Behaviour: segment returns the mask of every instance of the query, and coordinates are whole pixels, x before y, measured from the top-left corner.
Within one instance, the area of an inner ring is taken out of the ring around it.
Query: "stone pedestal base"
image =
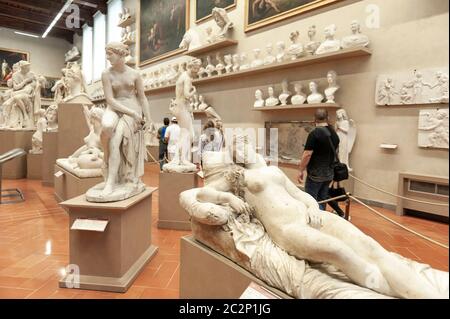
[[[7,130],[0,130],[0,154],[4,153],[11,150],[15,148],[21,148],[28,152],[31,148],[31,138],[35,131],[17,130],[19,131]],[[12,160],[8,162],[3,165],[3,179],[17,179],[26,178],[27,174],[27,160],[25,156],[23,156]]]
[[[270,291],[280,298],[293,299],[281,291],[267,285],[249,272],[235,263],[200,243],[195,240],[192,235],[181,238],[180,267],[180,299],[238,299],[249,285],[252,281]]]
[[[43,143],[42,166],[42,185],[47,186],[54,186],[54,166],[58,157],[58,132],[43,132]]]
[[[71,155],[84,144],[84,139],[89,133],[89,129],[87,125],[83,111],[83,105],[80,103],[58,103],[58,128],[59,132],[58,137],[58,158],[67,158]]]
[[[65,201],[78,196],[85,194],[87,190],[103,181],[103,177],[85,178],[80,178],[72,174],[63,168],[58,165],[54,165],[54,173],[61,171],[62,175],[58,177],[54,175],[54,182],[55,196],[57,201],[60,202]]]
[[[160,172],[159,181],[159,209],[158,228],[181,230],[191,230],[189,215],[179,204],[179,196],[181,192],[198,187],[197,177],[197,173],[174,173]]]
[[[157,251],[157,247],[151,244],[151,224],[152,220],[151,213],[152,194],[157,188],[147,188],[143,193],[123,201],[112,203],[87,203],[84,194],[60,204],[67,209],[69,214],[70,262],[72,269],[75,265],[79,271],[79,276],[68,275],[59,282],[59,286],[63,288],[75,288],[116,292],[126,292],[146,264],[154,255]],[[107,221],[108,223],[103,231],[98,229],[94,232],[86,222]],[[84,226],[74,229],[74,222],[84,220]]]
[[[35,179],[39,180],[42,179],[42,160],[43,154],[34,154],[28,153],[27,156],[27,179]]]

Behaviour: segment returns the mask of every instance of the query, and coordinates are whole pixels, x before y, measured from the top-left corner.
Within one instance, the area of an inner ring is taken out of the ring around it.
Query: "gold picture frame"
[[[195,19],[196,19],[195,23],[198,24],[207,21],[212,18],[212,14],[210,14],[201,18],[197,19],[198,14],[197,10],[198,8],[197,3],[198,5],[198,1],[205,1],[203,0],[194,0],[195,2],[195,11],[196,9],[195,15]],[[225,10],[229,11],[236,8],[238,0],[234,0],[234,3],[224,8]]]
[[[30,53],[25,51],[14,49],[0,47],[0,87],[6,87],[6,81],[4,81],[3,76],[3,68],[2,63],[3,65],[3,60],[8,60],[6,61],[8,64],[8,68],[12,70],[12,65],[23,59],[24,55],[26,57],[26,61],[30,62]],[[8,58],[7,56],[7,52],[17,55],[17,59],[13,56],[12,56]],[[22,57],[19,57],[19,55],[22,55]]]
[[[136,47],[137,51],[136,53],[137,57],[137,66],[142,67],[170,57],[178,55],[186,51],[186,49],[176,49],[148,59],[142,60],[141,57],[141,45],[142,47],[141,38],[141,32],[142,34],[141,25],[141,1],[150,1],[148,0],[138,0],[138,9],[136,15],[136,19],[137,27],[136,25],[137,35]],[[185,32],[189,30],[190,22],[190,0],[185,0]],[[161,0],[159,1],[165,1]]]
[[[291,9],[271,16],[260,20],[256,22],[249,22],[250,18],[250,1],[253,3],[260,0],[245,0],[245,26],[244,31],[249,32],[263,27],[292,17],[298,15],[318,9],[338,2],[342,1],[344,0],[312,0],[307,3]]]

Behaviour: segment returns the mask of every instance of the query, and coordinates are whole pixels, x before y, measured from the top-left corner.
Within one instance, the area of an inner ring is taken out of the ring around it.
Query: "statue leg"
[[[120,153],[120,147],[123,137],[123,127],[120,122],[115,129],[114,134],[111,138],[109,142],[109,151],[108,166],[108,170],[104,188],[103,193],[105,195],[112,193],[115,184],[118,179],[118,175],[121,158]]]

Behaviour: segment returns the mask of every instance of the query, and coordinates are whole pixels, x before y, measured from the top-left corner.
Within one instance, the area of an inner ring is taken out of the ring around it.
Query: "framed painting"
[[[7,86],[7,80],[11,77],[12,73],[12,68],[14,64],[22,60],[29,61],[29,53],[17,50],[10,49],[0,48],[0,62],[1,68],[0,73],[1,71],[0,78],[0,86]]]
[[[190,0],[139,0],[138,21],[138,51],[139,65],[143,66],[180,53],[184,51],[178,47],[185,33],[189,28],[189,12]]]
[[[343,0],[245,0],[245,32],[251,31],[264,26],[286,19],[290,17],[314,10]]]
[[[52,100],[54,99],[54,92],[51,91],[52,88],[55,84],[60,78],[52,77],[44,77],[46,78],[46,82],[44,86],[42,87],[41,88],[41,99]]]
[[[207,20],[212,17],[211,13],[214,7],[218,7],[223,8],[227,10],[230,10],[236,7],[236,1],[238,0],[195,0],[196,16],[196,23],[199,23],[203,21]]]
[[[299,165],[301,158],[308,135],[315,127],[314,121],[281,121],[279,122],[265,122],[266,142],[266,154],[267,156],[278,153],[278,161],[281,163]],[[278,138],[273,141],[270,140],[270,129],[278,129]]]

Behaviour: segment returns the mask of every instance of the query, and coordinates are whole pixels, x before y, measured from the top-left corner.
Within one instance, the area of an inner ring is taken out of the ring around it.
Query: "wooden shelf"
[[[197,57],[203,54],[223,48],[237,45],[238,41],[230,39],[224,39],[210,44],[204,45],[195,49],[188,51],[184,54],[190,56]]]
[[[338,104],[334,103],[319,103],[315,104],[310,104],[292,105],[288,105],[282,106],[282,105],[271,107],[258,107],[260,108],[252,107],[253,111],[270,111],[291,110],[308,109],[327,108],[331,108],[336,109],[341,107]]]
[[[135,22],[135,18],[131,16],[130,17],[123,21],[118,24],[118,27],[124,28],[134,23]]]
[[[364,47],[355,48],[345,49],[335,52],[318,55],[309,56],[292,61],[287,61],[279,63],[275,63],[255,68],[252,68],[240,71],[198,79],[193,80],[193,85],[200,85],[220,81],[224,81],[246,76],[254,76],[252,75],[267,73],[279,70],[288,69],[333,61],[344,59],[366,56],[372,55],[371,49]],[[169,85],[163,87],[153,88],[146,91],[147,94],[154,93],[158,93],[171,90],[175,88],[175,85]]]
[[[123,44],[128,45],[134,45],[135,43],[135,41],[131,40],[125,40],[127,41],[122,41]]]

